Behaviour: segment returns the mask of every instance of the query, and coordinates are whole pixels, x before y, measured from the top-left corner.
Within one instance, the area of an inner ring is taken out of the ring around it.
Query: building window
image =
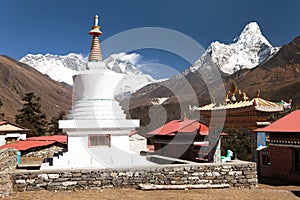
[[[89,145],[90,147],[101,146],[109,146],[110,148],[111,144],[110,139],[110,135],[108,134],[104,135],[89,135]]]
[[[296,172],[300,172],[300,149],[296,149],[294,150],[294,154],[295,158],[294,156],[294,162],[295,166],[294,167],[296,168],[294,168]]]
[[[7,137],[6,140],[6,144],[8,144],[16,142],[18,138],[14,137]]]

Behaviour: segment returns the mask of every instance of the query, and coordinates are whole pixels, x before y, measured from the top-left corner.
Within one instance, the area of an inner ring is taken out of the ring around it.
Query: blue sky
[[[159,27],[166,28],[181,32],[195,40],[205,48],[212,42],[217,40],[224,43],[230,43],[241,32],[245,25],[251,21],[256,21],[260,26],[263,33],[272,45],[277,46],[288,43],[300,33],[300,1],[296,0],[275,1],[253,0],[249,1],[213,0],[206,1],[194,0],[177,1],[165,0],[125,0],[121,1],[115,0],[106,1],[98,0],[49,0],[45,1],[39,0],[0,0],[0,53],[18,59],[29,53],[49,53],[63,55],[73,52],[87,55],[90,49],[91,37],[87,34],[91,27],[95,13],[99,15],[101,28],[103,32],[102,41],[120,32],[135,28],[146,27]],[[171,67],[180,72],[188,67],[189,63],[180,57],[168,52],[159,50],[143,49],[136,52],[143,56],[142,62],[154,61]]]

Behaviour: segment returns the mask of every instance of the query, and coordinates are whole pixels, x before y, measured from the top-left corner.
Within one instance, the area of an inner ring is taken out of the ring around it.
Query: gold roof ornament
[[[233,95],[232,93],[231,101],[236,102],[237,100],[234,93]]]
[[[226,91],[226,96],[225,101],[226,105],[228,103],[230,103],[230,101],[229,97],[230,91]]]
[[[236,93],[238,89],[236,83],[233,82],[231,85],[230,91],[234,96],[235,94]]]
[[[194,112],[195,111],[206,111],[219,110],[238,109],[243,108],[252,110],[256,110],[266,112],[273,112],[282,111],[284,110],[284,106],[275,102],[268,101],[259,97],[260,95],[260,90],[257,90],[256,98],[254,98],[250,100],[246,93],[241,91],[242,90],[238,90],[236,83],[232,83],[230,89],[231,90],[226,91],[226,93],[225,104],[216,104],[216,102],[212,101],[211,103],[201,107],[193,107]],[[291,101],[290,100],[289,105],[291,105]]]
[[[245,101],[249,99],[246,93],[242,93],[243,97],[242,95],[242,101]]]
[[[237,100],[236,96],[234,95],[236,94],[238,89],[236,83],[233,82],[231,85],[230,91],[232,94],[231,100],[232,102],[236,102]]]
[[[260,90],[258,89],[256,93],[256,97],[259,98],[260,96]]]
[[[235,109],[242,108],[249,108],[260,111],[267,112],[273,112],[282,111],[284,110],[283,106],[275,102],[272,102],[264,99],[258,98],[254,98],[250,100],[249,99],[244,101],[236,102],[231,102],[227,104],[223,105],[217,105],[213,103],[201,107],[195,108],[193,109],[195,110],[202,111],[221,110]]]

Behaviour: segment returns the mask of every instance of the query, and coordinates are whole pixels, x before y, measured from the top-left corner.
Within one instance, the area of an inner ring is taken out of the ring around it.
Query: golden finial
[[[229,96],[230,92],[231,91],[226,91],[226,95],[225,102],[226,104],[230,102]]]
[[[94,20],[94,26],[92,26],[92,30],[88,33],[93,36],[93,38],[90,53],[89,58],[89,62],[95,62],[102,61],[102,56],[100,44],[99,37],[103,33],[100,30],[100,26],[98,24],[98,15],[95,15]]]
[[[95,15],[94,26],[98,26],[98,15]]]
[[[247,93],[242,93],[243,95],[242,100],[245,101],[249,99],[246,94]]]
[[[256,97],[259,98],[260,96],[260,90],[258,89],[256,93]]]
[[[230,90],[233,95],[235,95],[235,93],[236,93],[238,89],[236,83],[233,82],[231,85],[231,89]]]

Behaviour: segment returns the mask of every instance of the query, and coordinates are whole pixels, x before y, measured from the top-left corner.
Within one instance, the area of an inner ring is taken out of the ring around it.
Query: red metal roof
[[[25,150],[32,148],[50,145],[51,144],[55,144],[53,143],[57,142],[65,144],[67,143],[67,136],[65,135],[57,135],[53,136],[43,136],[27,138],[26,140],[22,141],[22,140],[12,143],[1,146],[0,145],[0,149],[9,148],[14,148],[20,151]]]
[[[208,135],[208,127],[202,123],[197,120],[193,120],[185,119],[183,121],[179,120],[174,120],[146,134],[155,135],[174,135],[178,132],[196,132],[200,134],[201,135]]]
[[[274,122],[268,126],[254,130],[256,132],[299,132],[300,134],[300,110],[296,110],[287,115]]]
[[[228,134],[224,132],[222,132],[221,131],[220,136],[228,136]]]
[[[0,126],[7,123],[7,121],[0,121]]]
[[[26,140],[31,141],[53,141],[62,143],[66,144],[67,142],[67,135],[55,135],[53,136],[47,136],[31,137],[26,139]]]
[[[150,152],[154,152],[154,148],[155,150],[154,145],[147,145],[147,147],[149,151]]]
[[[131,130],[129,133],[129,137],[130,137],[136,134],[138,132],[135,130]]]
[[[20,151],[29,149],[31,148],[45,146],[55,143],[55,141],[31,141],[25,140],[23,141],[18,141],[14,143],[7,144],[2,146],[0,146],[0,149],[8,148],[12,148],[16,149]]]

